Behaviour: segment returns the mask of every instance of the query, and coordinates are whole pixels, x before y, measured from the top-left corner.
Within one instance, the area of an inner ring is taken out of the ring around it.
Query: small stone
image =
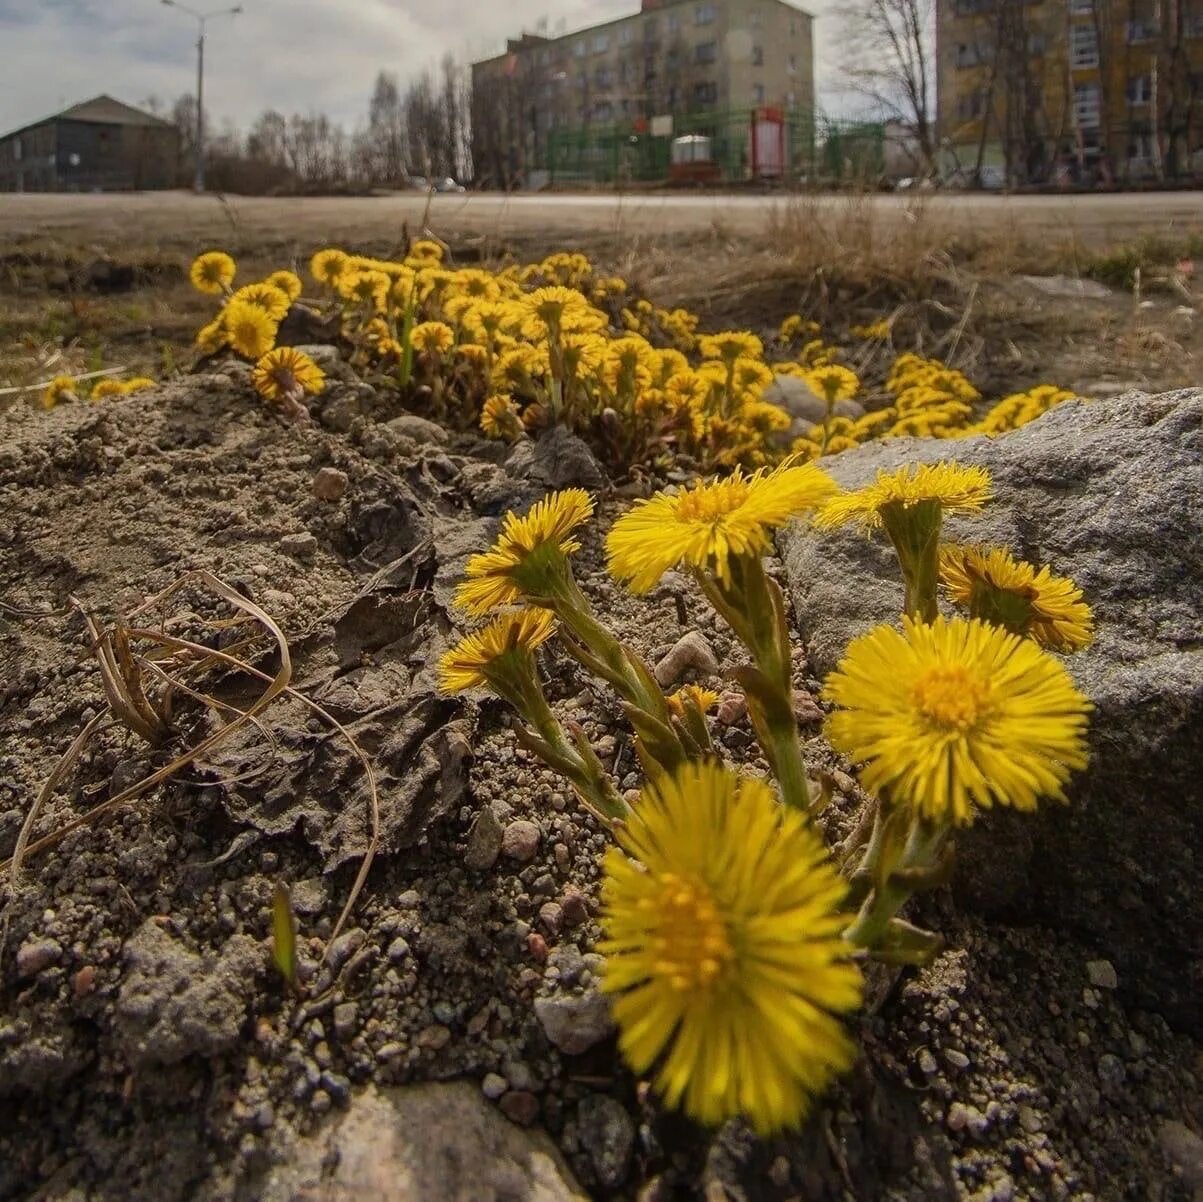
[[[938,1066],[934,1056],[928,1048],[922,1048],[918,1055],[918,1065],[921,1071],[926,1075],[932,1075],[937,1072]]]
[[[712,649],[704,637],[698,631],[694,630],[685,634],[656,665],[652,673],[660,687],[667,687],[680,681],[688,671],[692,670],[702,678],[719,675],[719,665]]]
[[[416,1040],[417,1046],[429,1050],[437,1051],[443,1048],[450,1042],[452,1033],[449,1028],[441,1024],[433,1024],[420,1031]]]
[[[72,979],[72,992],[77,999],[85,997],[95,989],[96,977],[96,968],[91,965],[85,965],[76,972]]]
[[[18,976],[24,978],[35,976],[59,962],[62,956],[61,944],[52,939],[43,939],[24,943],[18,950],[16,956],[16,967]]]
[[[731,726],[737,723],[745,716],[747,709],[746,697],[742,692],[734,691],[729,691],[722,694],[716,712],[716,719],[721,725]]]
[[[575,889],[569,889],[564,894],[560,904],[563,926],[570,928],[576,927],[587,921],[589,914],[588,905],[583,895]]]
[[[1092,986],[1101,989],[1114,990],[1118,988],[1118,977],[1114,965],[1108,960],[1087,961],[1086,967],[1088,978]]]
[[[502,837],[501,849],[507,856],[520,862],[528,862],[533,859],[537,851],[541,837],[538,825],[528,820],[516,820],[505,827]]]
[[[578,1124],[581,1142],[586,1149],[600,1183],[607,1190],[617,1189],[628,1175],[636,1134],[635,1125],[624,1107],[615,1099],[607,1095],[587,1095],[580,1103],[578,1109]]]
[[[537,1097],[528,1091],[507,1091],[500,1099],[498,1106],[508,1119],[521,1126],[531,1126],[538,1116],[539,1104]]]
[[[399,1042],[394,1041],[385,1044],[380,1047],[375,1054],[377,1062],[381,1064],[385,1064],[403,1055],[406,1049],[405,1045]]]
[[[950,1130],[958,1132],[963,1130],[970,1124],[970,1109],[958,1101],[950,1106],[946,1116],[946,1125]]]
[[[789,1185],[790,1175],[790,1164],[788,1158],[784,1156],[777,1156],[770,1165],[768,1172],[769,1179],[777,1188],[782,1189]]]
[[[1018,1117],[1020,1125],[1027,1134],[1036,1134],[1043,1130],[1043,1121],[1039,1114],[1031,1105],[1021,1104],[1018,1108]]]
[[[332,1107],[332,1100],[329,1094],[325,1090],[319,1089],[312,1094],[309,1102],[310,1108],[313,1112],[320,1115],[328,1113]]]
[[[539,922],[553,937],[558,935],[561,928],[563,917],[562,907],[557,902],[546,902],[540,908],[538,914]]]
[[[388,429],[396,434],[409,438],[420,444],[446,444],[449,438],[448,431],[436,423],[415,414],[406,413],[392,419],[386,423]]]
[[[394,963],[398,963],[407,957],[410,951],[410,946],[405,938],[399,936],[390,943],[387,951],[387,955],[389,960]]]
[[[961,1051],[954,1049],[946,1049],[944,1052],[944,1057],[947,1063],[958,1070],[963,1070],[969,1067],[970,1063],[970,1058]]]
[[[526,945],[527,953],[537,962],[542,963],[547,960],[549,953],[548,945],[544,937],[536,932],[531,932],[526,937]]]
[[[315,475],[311,486],[314,496],[321,500],[332,501],[340,499],[347,491],[349,480],[346,473],[338,469],[330,467],[323,467]]]
[[[306,532],[284,535],[279,541],[279,547],[282,552],[303,561],[312,560],[318,549],[318,541],[314,535]]]
[[[475,871],[486,871],[494,866],[502,850],[504,834],[503,829],[492,807],[486,804],[478,815],[470,831],[464,857],[465,865]]]
[[[344,1040],[353,1035],[356,1029],[358,1020],[358,1005],[354,1002],[345,1002],[335,1006],[333,1010],[333,1022],[335,1033],[339,1038]]]
[[[492,1100],[497,1100],[508,1090],[509,1084],[504,1076],[490,1072],[483,1079],[481,1088],[484,1096]]]
[[[556,843],[553,849],[553,853],[557,869],[563,874],[567,874],[571,868],[571,856],[568,847],[563,843]]]
[[[793,691],[792,706],[795,719],[799,724],[805,725],[821,722],[824,717],[823,712],[809,692],[799,689]]]
[[[565,1054],[579,1055],[608,1037],[615,1030],[607,998],[595,990],[590,990],[581,995],[537,998],[534,1003],[535,1014],[550,1042]]]
[[[1181,1174],[1182,1180],[1188,1189],[1203,1190],[1203,1138],[1182,1123],[1175,1121],[1165,1121],[1159,1126],[1158,1137],[1163,1152]]]
[[[1098,1067],[1098,1072],[1103,1093],[1109,1097],[1116,1098],[1123,1094],[1127,1071],[1122,1061],[1112,1053],[1105,1053],[1099,1058]]]

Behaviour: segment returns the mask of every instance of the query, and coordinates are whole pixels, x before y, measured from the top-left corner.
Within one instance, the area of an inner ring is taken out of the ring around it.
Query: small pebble
[[[493,867],[501,852],[503,844],[503,830],[492,807],[486,804],[478,815],[469,835],[464,857],[465,865],[475,871],[485,871]]]
[[[16,969],[19,977],[31,977],[58,963],[62,956],[61,944],[52,939],[43,939],[22,944],[16,955]]]
[[[564,894],[560,904],[563,926],[570,928],[578,926],[587,921],[589,914],[587,903],[583,895],[575,889],[569,889]]]
[[[1111,962],[1107,960],[1088,961],[1086,965],[1088,978],[1092,986],[1101,989],[1114,990],[1118,988],[1118,978],[1116,970]]]
[[[345,1002],[335,1006],[333,1010],[333,1024],[336,1035],[341,1039],[345,1039],[352,1035],[357,1027],[358,1017],[358,1005],[354,1002]]]
[[[491,1100],[497,1100],[508,1090],[509,1084],[504,1076],[490,1072],[484,1078],[482,1082],[482,1093]]]
[[[316,474],[312,483],[312,489],[314,496],[321,500],[332,501],[337,500],[343,496],[347,490],[349,482],[347,474],[339,469],[328,467],[322,467]]]
[[[950,1065],[959,1070],[963,1070],[969,1067],[970,1063],[969,1057],[959,1050],[953,1049],[946,1049],[944,1052],[944,1058]]]
[[[934,1056],[929,1049],[924,1048],[919,1052],[918,1059],[918,1065],[921,1071],[926,1075],[932,1075],[937,1072],[938,1066]]]
[[[520,862],[528,862],[533,859],[538,849],[541,835],[538,826],[529,820],[517,820],[507,825],[502,836],[502,851],[509,857]]]
[[[418,1035],[416,1040],[417,1046],[429,1050],[439,1050],[446,1046],[450,1041],[452,1033],[448,1027],[440,1024],[434,1024],[423,1029]]]
[[[536,1120],[539,1110],[539,1102],[535,1095],[527,1091],[511,1090],[502,1095],[499,1101],[499,1107],[509,1120],[521,1126],[530,1126]]]
[[[310,1108],[314,1113],[321,1115],[329,1112],[332,1107],[332,1101],[330,1096],[325,1090],[319,1089],[312,1094],[309,1102]]]

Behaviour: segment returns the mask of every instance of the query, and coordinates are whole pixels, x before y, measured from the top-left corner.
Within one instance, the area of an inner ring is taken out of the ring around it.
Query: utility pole
[[[163,5],[178,9],[195,19],[198,23],[195,154],[194,191],[199,194],[205,191],[204,164],[204,56],[206,25],[209,20],[225,16],[233,17],[243,12],[242,5],[201,13],[176,0],[160,0]]]

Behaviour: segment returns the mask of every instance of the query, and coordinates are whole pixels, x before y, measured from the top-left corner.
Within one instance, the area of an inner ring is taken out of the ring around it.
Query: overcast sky
[[[570,31],[638,10],[639,0],[244,0],[244,14],[211,23],[206,52],[206,108],[220,121],[230,117],[245,127],[264,109],[326,112],[351,128],[364,117],[373,80],[381,67],[395,72],[403,82],[450,51],[466,61],[503,50],[505,37],[534,27],[541,18]],[[196,22],[154,0],[0,0],[0,132],[26,124],[104,91],[134,105],[153,95],[167,102],[194,89]],[[817,14],[816,61],[823,89],[825,6],[836,8],[835,0],[800,5]],[[221,6],[218,0],[192,0],[191,7],[204,11]]]

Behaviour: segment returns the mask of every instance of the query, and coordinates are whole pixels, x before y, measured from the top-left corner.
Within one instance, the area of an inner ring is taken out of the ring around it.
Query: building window
[[[667,28],[670,33],[674,33],[680,30],[681,24],[680,15],[677,13],[669,13],[666,18],[667,22]]]
[[[793,108],[796,102],[796,94],[792,91],[787,93],[786,99],[788,107]]]
[[[1094,0],[1069,0],[1069,8],[1071,15],[1080,16],[1088,16],[1093,14],[1094,10]]]
[[[1186,23],[1188,37],[1197,38],[1203,37],[1203,12],[1194,14]]]
[[[1071,66],[1074,70],[1096,68],[1099,64],[1099,56],[1097,34],[1093,24],[1076,24],[1071,27]]]
[[[958,99],[957,109],[958,119],[963,122],[979,119],[984,115],[986,108],[986,93],[981,90],[974,90],[962,96]]]
[[[1126,39],[1129,44],[1140,43],[1153,40],[1155,31],[1152,21],[1147,18],[1138,18],[1126,22]]]
[[[657,18],[653,17],[647,19],[644,23],[644,42],[649,43],[654,42],[658,36],[658,23]]]
[[[749,22],[752,27],[759,27],[762,23],[762,12],[757,8],[753,8],[749,14]]]
[[[1047,40],[1045,34],[1038,32],[1033,32],[1028,35],[1027,44],[1029,56],[1035,58],[1043,57],[1047,50]]]
[[[549,53],[547,49],[540,49],[537,54],[537,63],[542,66],[547,64],[549,60]]]
[[[976,43],[959,43],[956,48],[955,57],[955,64],[957,68],[973,68],[990,63],[993,58],[993,48]]]
[[[12,152],[14,161],[21,162],[23,153],[22,142],[19,136],[13,140],[13,148]]]
[[[695,25],[703,25],[713,23],[716,18],[716,8],[714,4],[707,3],[695,5],[694,15]]]
[[[763,84],[753,84],[753,99],[756,104],[763,104],[765,100],[765,88]]]
[[[717,84],[713,82],[700,82],[695,85],[693,94],[695,102],[702,104],[716,103],[718,96]]]
[[[694,61],[698,64],[704,65],[714,63],[717,56],[717,46],[715,42],[699,43],[695,48]]]
[[[1151,98],[1151,77],[1148,75],[1130,76],[1127,82],[1126,98],[1129,105],[1147,105]]]
[[[787,67],[788,73],[792,75],[797,73],[797,56],[792,54],[788,56],[788,63]]]
[[[633,43],[635,31],[633,25],[625,25],[619,29],[618,38],[619,44],[625,46]]]
[[[753,46],[752,51],[752,65],[757,66],[763,66],[764,62],[764,57],[763,48],[759,46]]]
[[[596,120],[603,121],[608,121],[612,119],[613,111],[612,106],[609,101],[596,104],[594,110],[594,116]]]
[[[595,83],[598,88],[604,89],[608,89],[612,86],[614,81],[613,72],[611,68],[604,66],[599,66],[595,73]]]
[[[587,45],[583,40],[575,43],[573,47],[573,53],[576,58],[584,57],[587,51]]]
[[[610,45],[609,34],[600,34],[595,36],[593,40],[592,49],[594,54],[604,53],[608,52]]]
[[[1100,88],[1093,84],[1079,84],[1074,87],[1074,117],[1077,128],[1084,130],[1097,130],[1100,125]]]

